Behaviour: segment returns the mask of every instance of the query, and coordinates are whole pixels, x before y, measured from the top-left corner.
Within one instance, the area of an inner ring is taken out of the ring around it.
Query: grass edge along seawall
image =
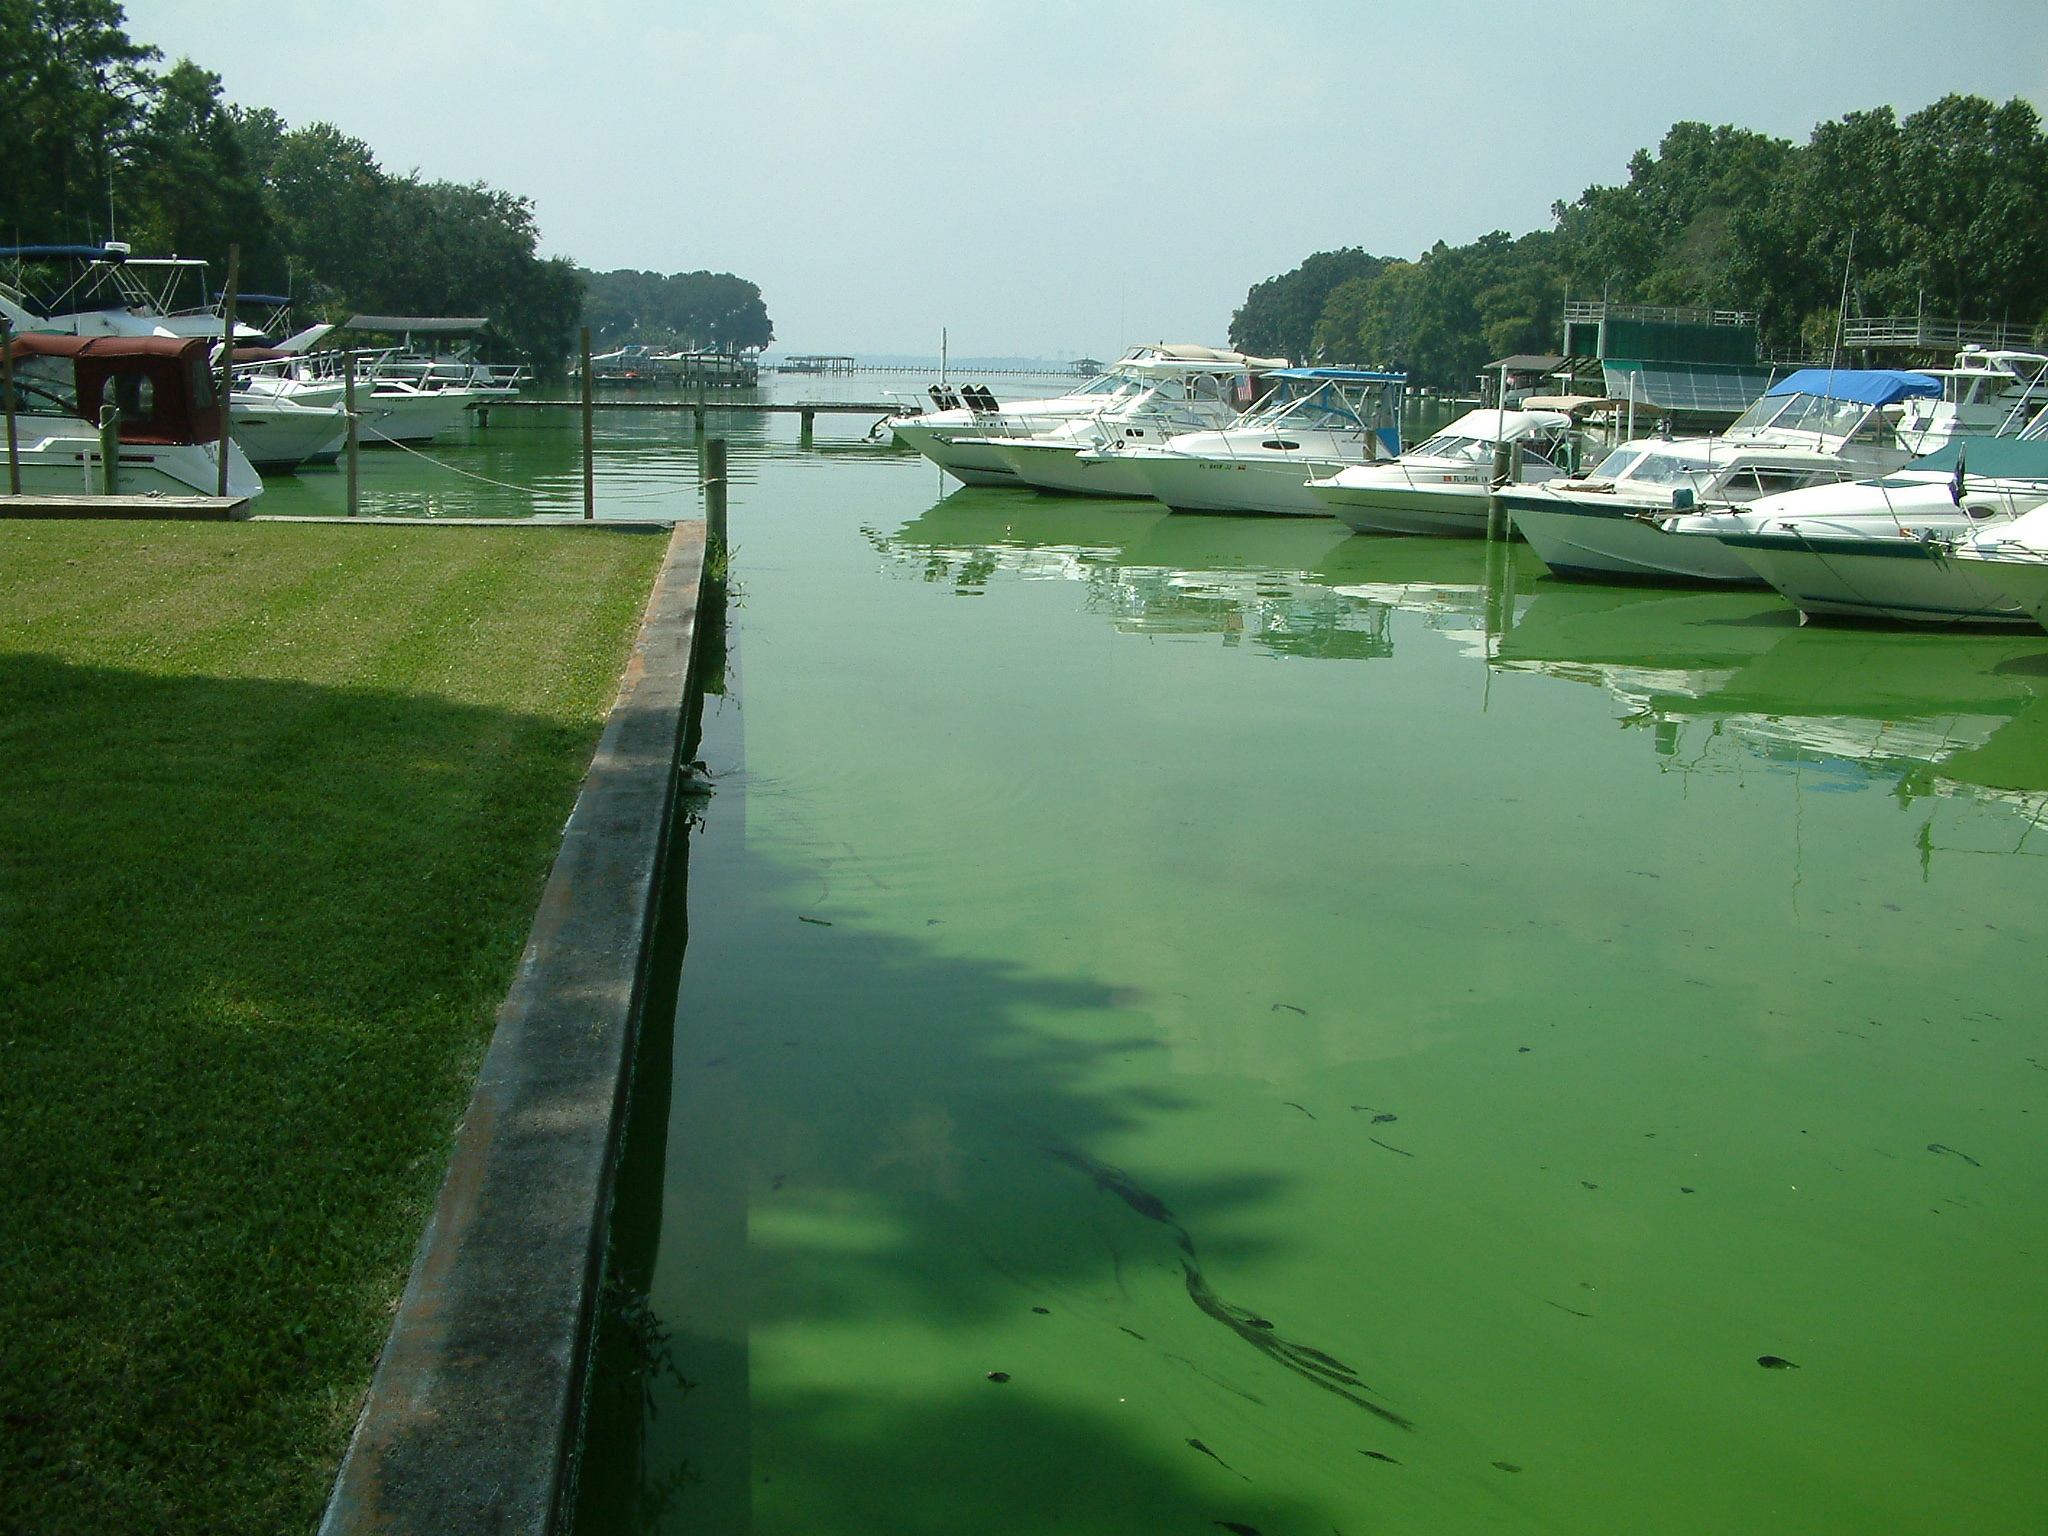
[[[22,1530],[264,1531],[309,1528],[327,1497],[486,1039],[633,637],[663,547],[645,535],[517,530],[39,523],[0,528],[0,758],[12,786],[1,815],[0,1046],[7,1155],[2,1483]]]

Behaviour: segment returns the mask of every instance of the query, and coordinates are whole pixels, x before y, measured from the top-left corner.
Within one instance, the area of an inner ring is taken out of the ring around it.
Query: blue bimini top
[[[1927,374],[1887,370],[1809,369],[1799,370],[1770,387],[1766,393],[1770,396],[1806,394],[1832,399],[1882,406],[1913,396],[1939,397],[1943,391],[1941,381]]]

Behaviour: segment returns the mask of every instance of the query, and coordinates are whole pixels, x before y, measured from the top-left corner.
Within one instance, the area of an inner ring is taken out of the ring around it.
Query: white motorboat
[[[1712,535],[1806,614],[1880,618],[1915,624],[2024,624],[2034,622],[2030,611],[1999,584],[1997,560],[2021,517],[2048,503],[2048,440],[1986,439],[1958,443],[1881,478],[1761,499],[1742,511],[1681,518],[1674,526],[1682,536]]]
[[[1153,387],[1145,368],[1154,364],[1192,364],[1221,378],[1236,379],[1285,367],[1285,360],[1253,358],[1237,352],[1189,344],[1159,344],[1132,348],[1114,366],[1064,396],[999,405],[986,390],[932,386],[933,410],[890,419],[895,440],[915,449],[965,484],[1021,486],[1022,482],[985,439],[996,437],[1027,437],[1042,434],[1065,422],[1114,410]]]
[[[262,480],[232,438],[223,443],[218,399],[207,360],[208,344],[201,338],[60,335],[34,332],[13,338],[10,349],[15,373],[17,450],[23,491],[92,495],[108,488],[98,419],[104,403],[117,408],[119,444],[113,467],[114,488],[123,494],[213,496],[219,491],[220,452],[228,453],[228,495],[247,498],[262,494]]]
[[[1942,383],[1928,375],[1882,371],[1809,369],[1792,374],[1761,397],[1719,438],[1635,439],[1613,450],[1590,475],[1504,490],[1499,495],[1514,524],[1542,561],[1560,575],[1613,579],[1755,582],[1759,575],[1746,560],[1711,536],[1696,536],[1697,522],[1676,533],[1674,520],[1696,513],[1739,509],[1764,497],[1835,484],[1902,466],[1910,455],[1895,442],[1888,408],[1912,396],[1939,397]]]
[[[1145,499],[1149,494],[1144,476],[1133,468],[1127,449],[1155,446],[1185,433],[1223,426],[1240,415],[1240,395],[1250,382],[1249,375],[1219,375],[1211,364],[1154,359],[1132,365],[1150,379],[1150,387],[1098,413],[1063,423],[1050,431],[1026,437],[992,436],[983,440],[1021,482],[1043,492]]]
[[[1465,536],[1485,536],[1499,448],[1520,449],[1510,459],[1513,479],[1521,484],[1558,478],[1565,473],[1573,417],[1560,411],[1479,409],[1465,414],[1422,443],[1385,462],[1351,466],[1330,478],[1310,481],[1308,489],[1322,507],[1357,532]]]
[[[1955,440],[2019,433],[2048,400],[2048,356],[2023,352],[1968,349],[1958,354],[1953,368],[1924,370],[1944,385],[1940,398],[1917,396],[1902,400],[1895,432],[1901,445],[1917,455],[1931,454]]]
[[[1982,567],[1973,573],[1984,583],[2024,610],[2043,628],[2048,628],[2048,503],[1996,529],[1986,531],[1956,546],[1952,555],[1959,568]]]
[[[307,403],[287,398],[268,398],[250,395],[237,388],[230,394],[230,427],[235,440],[258,471],[288,472],[308,462],[328,462],[337,457],[347,438],[347,417],[342,407]]]
[[[1347,466],[1391,458],[1400,453],[1400,410],[1405,374],[1332,367],[1275,369],[1273,390],[1235,421],[1219,429],[1182,434],[1157,447],[1103,447],[1097,455],[1127,465],[1141,475],[1148,494],[1177,511],[1325,516],[1328,510],[1309,488],[1310,480],[1332,476]]]

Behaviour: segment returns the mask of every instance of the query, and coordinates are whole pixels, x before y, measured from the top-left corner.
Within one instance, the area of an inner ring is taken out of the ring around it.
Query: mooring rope
[[[455,466],[414,448],[406,443],[370,428],[370,434],[377,439],[447,471],[478,482],[539,499],[545,493],[534,488],[502,481]],[[670,501],[687,492],[679,491],[650,495],[609,495],[604,498],[608,503],[647,504]]]

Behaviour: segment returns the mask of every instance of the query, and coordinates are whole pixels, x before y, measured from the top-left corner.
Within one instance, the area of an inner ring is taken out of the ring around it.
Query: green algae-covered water
[[[771,1536],[1214,1536],[1994,1532],[2048,1525],[2048,1034],[2041,1001],[2048,972],[2048,635],[1932,636],[1804,626],[1771,594],[1583,587],[1548,580],[1525,548],[1353,537],[1332,522],[1173,517],[1154,507],[954,488],[921,461],[859,446],[860,420],[821,426],[809,451],[788,419],[735,429],[728,692],[709,701],[702,751],[720,785],[690,840],[687,947],[675,1025],[651,1031],[619,1206],[610,1348],[594,1393],[578,1531]],[[694,506],[694,452],[674,423],[604,425],[600,473],[653,514]],[[492,427],[480,447],[506,476],[576,473],[570,433]]]

